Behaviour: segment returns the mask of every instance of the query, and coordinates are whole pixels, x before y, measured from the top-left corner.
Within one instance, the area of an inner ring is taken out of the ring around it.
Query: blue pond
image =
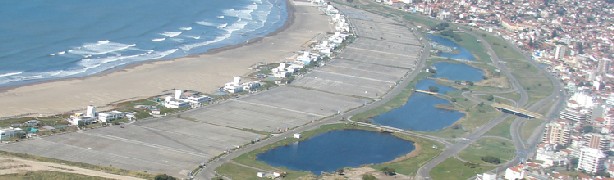
[[[416,84],[416,89],[420,90],[424,90],[428,91],[430,86],[434,86],[438,87],[438,93],[442,94],[446,94],[447,92],[454,91],[455,89],[451,87],[438,84],[435,80],[429,79],[423,79]]]
[[[466,64],[462,63],[456,63],[440,62],[434,64],[436,71],[435,77],[448,79],[454,81],[470,81],[475,82],[479,81],[483,79],[483,73],[481,69],[475,68]]]
[[[465,115],[461,112],[443,109],[435,107],[438,104],[450,104],[447,100],[422,93],[413,93],[406,104],[401,107],[380,115],[373,118],[373,122],[377,124],[409,130],[424,131],[436,131],[451,125]]]
[[[393,160],[397,157],[409,153],[415,149],[413,142],[401,139],[390,134],[360,130],[337,130],[321,134],[300,142],[276,148],[257,155],[257,159],[265,162],[272,166],[281,167],[285,167],[293,170],[310,171],[320,176],[321,172],[331,172],[344,167],[358,167],[364,164],[388,162]]]
[[[438,36],[429,34],[428,37],[430,40],[441,45],[443,45],[458,50],[458,54],[454,53],[444,53],[442,52],[436,55],[443,57],[454,59],[467,60],[471,61],[475,60],[475,58],[471,53],[470,51],[465,48],[446,38],[441,36]]]

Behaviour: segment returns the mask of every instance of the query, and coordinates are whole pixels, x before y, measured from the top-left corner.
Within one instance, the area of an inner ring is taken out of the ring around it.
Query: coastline
[[[162,61],[174,61],[186,58],[197,58],[203,55],[220,53],[221,52],[235,49],[261,41],[265,38],[277,35],[277,34],[286,30],[294,23],[295,14],[294,13],[295,9],[293,4],[291,0],[286,0],[286,12],[288,16],[286,20],[283,25],[279,28],[263,36],[250,39],[244,42],[238,44],[225,46],[208,50],[208,51],[202,53],[192,54],[183,57],[168,59],[163,59],[149,60],[141,62],[137,62],[119,66],[114,68],[108,69],[98,73],[81,77],[72,77],[39,81],[37,82],[27,82],[22,84],[14,85],[0,86],[0,93],[2,93],[22,87],[29,86],[35,86],[35,85],[61,81],[80,80],[84,80],[91,77],[104,76],[116,72],[139,67],[146,64],[150,64]]]
[[[145,62],[132,64],[107,70],[90,76],[53,80],[16,86],[0,87],[0,98],[5,99],[0,103],[9,105],[9,112],[0,112],[0,117],[20,116],[26,114],[55,114],[68,112],[80,109],[88,105],[103,106],[123,101],[149,97],[161,94],[166,90],[177,88],[195,90],[207,93],[211,92],[228,81],[234,76],[240,76],[248,73],[247,68],[252,65],[259,62],[278,62],[293,52],[302,49],[305,42],[320,34],[330,31],[327,19],[316,10],[311,10],[307,7],[296,6],[291,0],[286,0],[288,18],[282,27],[264,36],[251,39],[239,44],[213,49],[201,54],[196,54],[174,59],[162,60],[153,60]],[[126,85],[133,88],[129,89],[131,96],[124,95],[115,88],[108,88],[106,93],[102,87],[117,87]],[[150,86],[134,85],[155,77],[175,82],[151,82]],[[82,94],[91,94],[98,93],[107,94],[107,97],[97,97],[92,100],[84,99]],[[189,85],[185,82],[178,82],[187,79],[191,82],[206,80],[206,89],[195,84]],[[41,102],[45,104],[61,104],[65,107],[50,107],[54,105],[34,107],[26,107]],[[87,90],[96,89],[95,92],[82,92],[71,90],[75,88]],[[195,74],[203,64],[203,69],[210,74]],[[115,81],[117,83],[96,83],[104,80]],[[74,99],[70,100],[44,103],[46,101],[55,101],[59,99]],[[178,73],[181,69],[188,69],[188,73]],[[70,102],[82,102],[75,105],[66,104]],[[320,18],[315,22],[311,22],[311,18]],[[297,9],[302,14],[297,17]],[[142,89],[143,93],[133,93]],[[267,50],[276,51],[268,54]],[[26,96],[38,96],[39,98],[28,97]],[[154,71],[162,73],[155,75]],[[222,63],[222,59],[229,59]],[[130,81],[124,79],[129,76]],[[151,91],[153,87],[158,91]],[[194,78],[198,75],[202,78]],[[296,24],[298,18],[300,23]],[[71,92],[64,94],[60,92]],[[141,80],[136,79],[141,76]],[[251,53],[256,55],[247,55]]]

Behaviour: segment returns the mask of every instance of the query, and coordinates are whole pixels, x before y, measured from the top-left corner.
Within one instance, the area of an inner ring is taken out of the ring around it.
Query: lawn
[[[522,139],[526,141],[528,139],[529,139],[533,132],[540,126],[543,121],[544,120],[536,119],[522,119],[522,121],[525,121],[521,128],[520,132]]]
[[[216,172],[232,179],[254,180],[261,179],[265,179],[263,178],[259,178],[256,176],[257,170],[250,168],[243,167],[236,164],[230,163],[226,163],[216,169]]]
[[[485,134],[486,135],[493,136],[497,136],[509,139],[511,139],[510,127],[513,121],[516,117],[517,116],[512,116],[505,119],[505,120],[494,127]]]
[[[7,180],[21,180],[40,179],[45,180],[43,179],[64,180],[109,180],[106,178],[93,176],[89,176],[78,174],[54,171],[31,171],[27,172],[23,172],[14,174],[10,174],[0,175],[0,179]]]
[[[493,167],[485,166],[478,164],[465,163],[453,157],[447,159],[432,169],[430,173],[431,178],[437,180],[441,179],[450,180],[465,180],[478,174],[493,169]]]
[[[466,161],[488,165],[498,165],[496,164],[491,164],[480,159],[483,157],[491,156],[493,157],[500,158],[501,163],[512,160],[515,154],[515,148],[511,140],[506,140],[495,138],[482,138],[465,149],[458,154],[460,158]]]

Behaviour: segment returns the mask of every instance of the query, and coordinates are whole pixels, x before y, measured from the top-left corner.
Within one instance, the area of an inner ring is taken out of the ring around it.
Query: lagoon
[[[454,81],[470,81],[475,82],[479,81],[483,79],[484,74],[482,70],[468,65],[463,63],[438,62],[433,65],[436,69],[435,77],[442,78]]]
[[[380,163],[391,161],[398,157],[409,153],[415,149],[413,142],[401,139],[390,134],[363,130],[334,130],[310,138],[306,140],[279,147],[257,155],[257,159],[275,167],[285,167],[292,170],[305,171],[309,171],[319,176],[323,172],[331,172],[344,167],[358,167],[365,164]]]
[[[444,37],[430,34],[427,37],[432,41],[438,44],[449,47],[458,51],[458,53],[447,53],[441,52],[437,54],[439,56],[452,59],[459,60],[474,61],[475,57],[472,55],[470,51],[463,47],[457,44],[451,40]]]
[[[373,118],[373,122],[380,125],[389,126],[407,130],[424,131],[437,131],[449,126],[464,116],[461,112],[439,108],[435,105],[447,105],[451,104],[447,100],[439,98],[435,96],[429,95],[422,93],[413,93],[410,97],[406,104],[396,109],[394,109],[386,113],[380,115]]]

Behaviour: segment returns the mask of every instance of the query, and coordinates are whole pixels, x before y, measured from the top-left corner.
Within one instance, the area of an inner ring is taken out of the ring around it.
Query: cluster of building
[[[612,40],[614,33],[612,4],[608,1],[596,0],[579,1],[563,0],[514,0],[506,1],[484,0],[374,0],[408,12],[419,14],[449,22],[463,24],[496,34],[519,47],[526,52],[530,52],[532,58],[545,66],[548,71],[561,80],[567,92],[572,95],[557,120],[547,123],[541,143],[538,147],[532,162],[522,163],[507,169],[505,173],[505,179],[570,179],[563,171],[581,171],[582,178],[597,179],[607,176],[614,176],[614,159],[611,155],[613,145],[612,140],[614,109],[614,94],[613,90],[614,68],[611,63],[613,57],[612,48]],[[479,175],[480,179],[495,179],[491,174]]]
[[[305,68],[310,65],[323,66],[324,64],[323,59],[330,58],[341,45],[347,40],[350,35],[350,25],[343,14],[329,3],[323,0],[311,0],[308,2],[330,17],[329,21],[333,26],[335,31],[325,37],[321,37],[319,41],[311,44],[310,49],[298,51],[291,56],[287,58],[276,67],[270,69],[270,74],[261,74],[257,76],[265,81],[271,81],[277,84],[283,84],[288,83],[287,78],[297,74],[300,70]],[[234,77],[233,81],[226,83],[222,90],[230,93],[249,92],[253,91],[262,86],[263,83],[259,81],[253,81],[242,83],[240,77]]]
[[[185,95],[183,90],[174,90],[174,92],[173,96],[168,95],[164,97],[163,106],[170,109],[184,108],[188,107],[193,108],[201,107],[202,105],[207,103],[211,101],[212,99],[211,97],[204,95]],[[153,111],[160,110],[158,109],[153,109]]]
[[[78,126],[88,125],[94,123],[100,122],[105,123],[109,123],[114,120],[126,117],[130,118],[134,118],[134,114],[130,113],[124,113],[119,111],[101,112],[97,112],[96,107],[95,107],[91,105],[89,107],[88,105],[85,113],[75,113],[70,116],[68,120],[71,125]]]

